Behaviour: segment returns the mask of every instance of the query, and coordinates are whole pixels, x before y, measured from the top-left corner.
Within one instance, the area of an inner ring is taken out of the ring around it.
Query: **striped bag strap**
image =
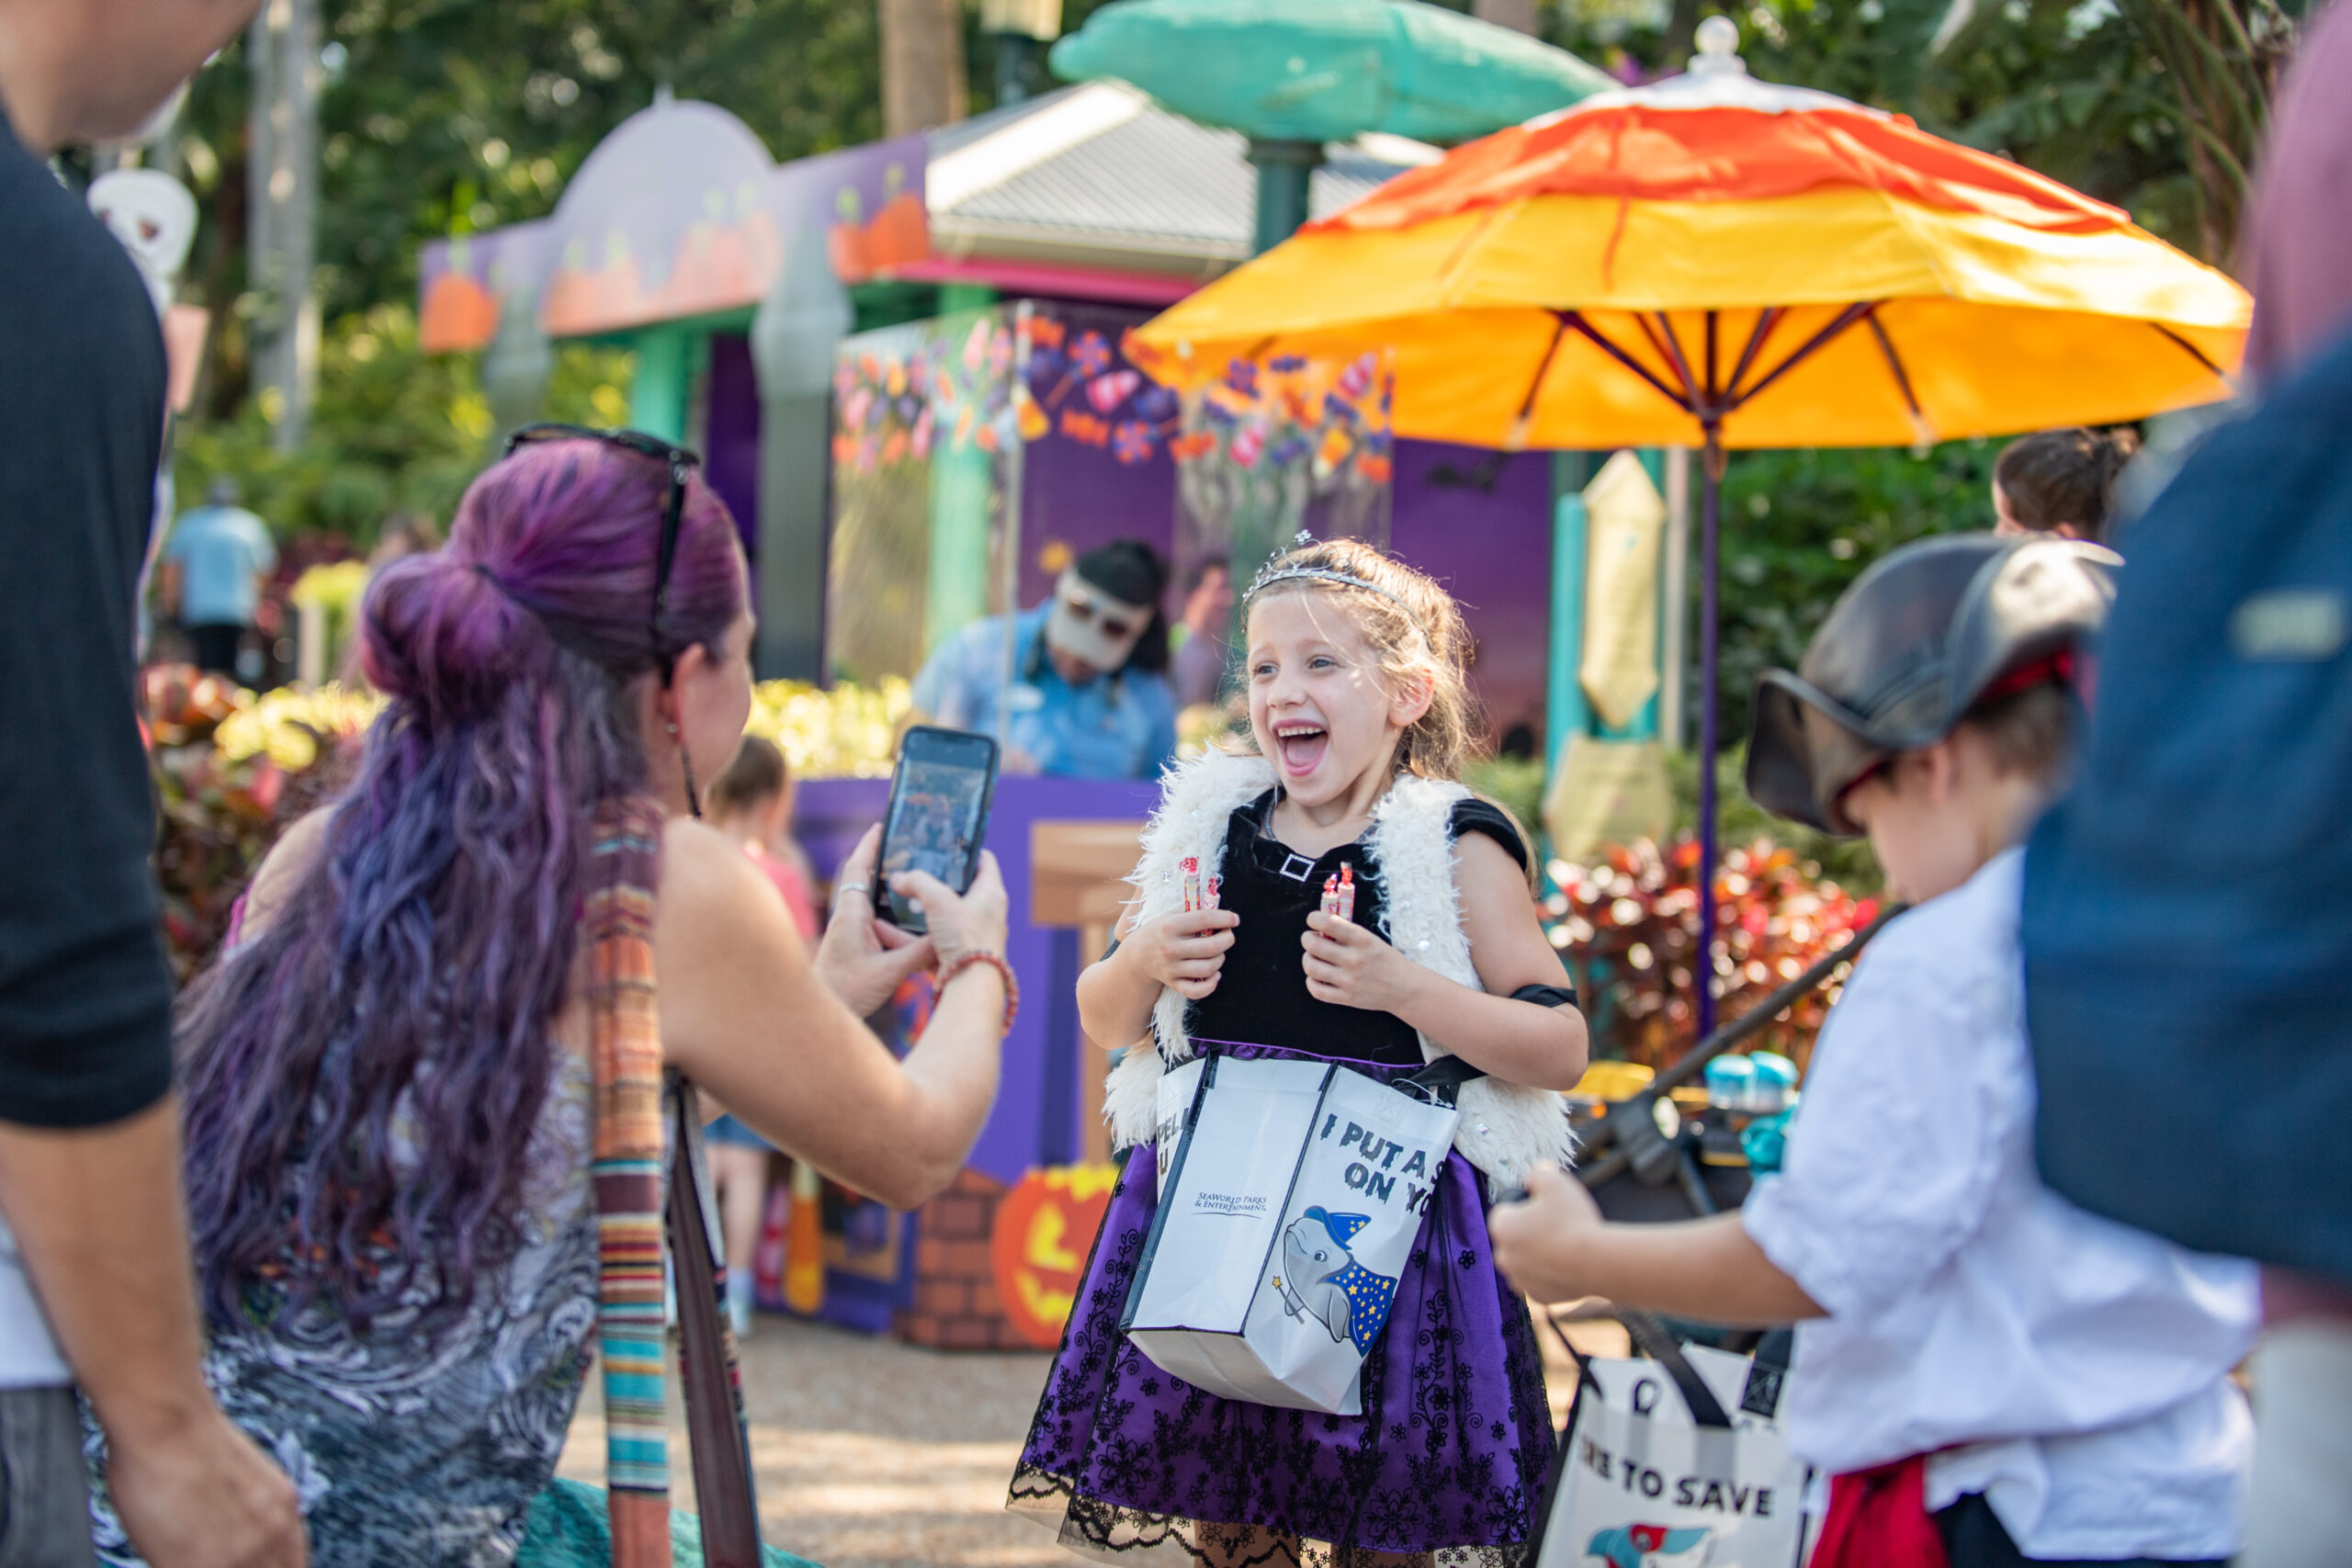
[[[599,1338],[606,1428],[608,1499],[614,1568],[669,1568],[672,1562],[664,1379],[662,1055],[658,1025],[652,944],[653,892],[661,832],[660,811],[648,800],[607,801],[597,812],[593,842],[593,873],[582,921],[591,953],[591,1036],[595,1102],[593,1180],[599,1218]]]
[[[738,1363],[724,1310],[724,1275],[716,1211],[704,1162],[696,1092],[689,1080],[672,1073],[673,1134],[667,1231],[675,1275],[681,1380],[701,1531],[704,1568],[761,1568],[763,1559]]]

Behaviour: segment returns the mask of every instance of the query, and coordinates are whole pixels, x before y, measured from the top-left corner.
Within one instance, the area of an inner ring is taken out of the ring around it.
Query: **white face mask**
[[[1064,571],[1057,585],[1054,604],[1047,616],[1044,633],[1048,648],[1106,673],[1122,669],[1151,619],[1150,610],[1117,600],[1079,576],[1074,568]]]

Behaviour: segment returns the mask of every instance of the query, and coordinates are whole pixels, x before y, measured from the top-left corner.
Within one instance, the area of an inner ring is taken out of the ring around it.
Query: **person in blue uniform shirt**
[[[1166,584],[1165,568],[1148,545],[1119,539],[1090,552],[1064,570],[1049,600],[1013,617],[1011,679],[1005,670],[1006,621],[999,615],[971,624],[938,646],[913,683],[913,705],[933,723],[995,735],[1003,717],[1007,772],[1100,778],[1152,778],[1174,756],[1176,704],[1166,672],[1170,640],[1159,605]]]

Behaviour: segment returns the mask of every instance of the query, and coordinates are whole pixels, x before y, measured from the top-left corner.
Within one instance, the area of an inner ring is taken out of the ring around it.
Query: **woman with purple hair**
[[[694,819],[696,786],[733,757],[751,705],[746,569],[732,520],[680,453],[649,438],[539,429],[473,482],[443,549],[394,562],[370,584],[361,617],[367,678],[390,697],[345,795],[289,830],[254,879],[240,943],[191,990],[180,1020],[189,1212],[210,1335],[207,1373],[224,1407],[296,1480],[318,1562],[506,1563],[562,1447],[598,1324],[601,1137],[617,990],[634,984],[650,1059],[657,976],[659,1056],[763,1134],[839,1179],[900,1207],[917,1206],[958,1171],[993,1102],[1006,998],[1004,890],[991,860],[964,897],[919,874],[901,886],[923,902],[932,935],[915,942],[873,919],[870,833],[844,874],[844,897],[812,961],[774,888],[729,838]],[[937,963],[944,978],[929,1030],[900,1062],[859,1022],[908,975]],[[643,962],[616,980],[602,923],[635,910]],[[135,1561],[102,1501],[97,1542],[107,1562]]]

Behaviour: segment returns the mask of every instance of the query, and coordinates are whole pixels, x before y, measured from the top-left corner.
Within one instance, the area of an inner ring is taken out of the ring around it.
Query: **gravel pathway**
[[[1059,1550],[1047,1531],[1003,1510],[1006,1488],[1050,1363],[1046,1354],[940,1353],[780,1316],[763,1314],[741,1358],[765,1539],[831,1568],[1075,1568],[1079,1561]],[[560,1474],[602,1484],[604,1432],[600,1381],[592,1372],[560,1466]],[[681,1403],[673,1382],[671,1449],[677,1506],[693,1507]]]
[[[831,1568],[1078,1568],[1080,1560],[1058,1549],[1047,1530],[1003,1510],[1006,1488],[1051,1360],[1046,1354],[941,1353],[781,1316],[763,1314],[741,1358],[765,1539]],[[600,1485],[604,1477],[601,1383],[592,1372],[559,1472]],[[681,1402],[673,1380],[670,1402],[674,1503],[694,1506]],[[1590,1353],[1624,1355],[1623,1332],[1612,1325],[1582,1325],[1577,1337]],[[1574,1375],[1545,1332],[1555,1418],[1574,1386]]]

